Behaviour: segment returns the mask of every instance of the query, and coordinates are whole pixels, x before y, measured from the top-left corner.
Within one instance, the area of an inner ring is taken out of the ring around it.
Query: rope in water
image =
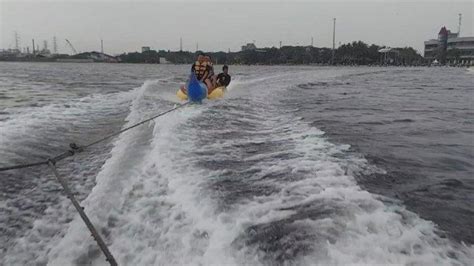
[[[80,205],[67,185],[66,181],[60,176],[54,163],[50,161],[49,164],[50,167],[57,179],[63,188],[65,193],[72,203],[89,230],[92,236],[104,254],[107,260],[110,264],[112,266],[118,265],[115,259],[105,243],[93,225],[88,217],[85,213],[82,206]]]
[[[84,151],[85,149],[104,141],[122,133],[141,125],[157,118],[180,108],[190,103],[188,102],[177,106],[173,108],[158,114],[140,122],[116,132],[110,134],[102,138],[85,145],[81,146],[77,146],[77,144],[73,143],[69,144],[71,149],[64,152],[51,158],[45,159],[47,160],[32,163],[22,164],[4,167],[0,167],[0,172],[3,171],[25,168],[48,164],[51,160],[54,164],[55,163],[64,159],[71,156],[75,155],[76,153]]]
[[[108,262],[113,266],[118,265],[112,254],[84,211],[82,206],[78,202],[69,188],[66,182],[59,174],[56,167],[56,163],[68,157],[74,156],[77,153],[82,152],[86,149],[92,146],[109,139],[122,133],[139,126],[178,109],[190,103],[188,102],[182,104],[144,120],[123,129],[110,134],[104,137],[83,146],[79,146],[74,143],[69,144],[71,149],[44,161],[32,163],[9,166],[0,168],[0,172],[3,171],[32,167],[42,165],[49,165],[57,179],[63,188],[65,194],[69,198],[82,219],[88,228],[97,244],[104,254]]]

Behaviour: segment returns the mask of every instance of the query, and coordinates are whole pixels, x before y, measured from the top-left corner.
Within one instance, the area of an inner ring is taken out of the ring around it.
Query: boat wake
[[[293,116],[288,106],[281,100],[289,88],[288,79],[314,80],[312,72],[299,69],[267,78],[249,77],[244,81],[235,82],[224,99],[203,104],[187,106],[136,130],[122,134],[114,141],[108,157],[95,177],[95,185],[82,203],[91,219],[105,239],[119,264],[129,265],[235,264],[256,264],[393,264],[436,265],[469,264],[474,256],[472,247],[460,246],[438,235],[435,225],[406,210],[400,202],[367,192],[359,186],[352,175],[358,171],[382,171],[372,166],[361,156],[349,151],[351,146],[331,143],[320,130],[300,118]],[[84,264],[101,265],[105,263],[103,256],[80,219],[76,215],[61,235],[57,235],[49,243],[40,236],[35,243],[34,235],[54,228],[39,219],[29,235],[17,241],[17,250],[28,251],[42,244],[41,252],[34,255],[38,261],[53,265]],[[174,103],[159,97],[156,92],[159,81],[146,83],[135,91],[125,126],[138,122],[152,112],[165,109]],[[7,258],[7,264],[29,263],[19,255]],[[332,72],[321,70],[319,80],[332,79]]]

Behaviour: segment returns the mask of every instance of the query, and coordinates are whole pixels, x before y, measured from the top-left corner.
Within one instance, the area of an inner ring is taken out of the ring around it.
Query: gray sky
[[[421,0],[409,2],[376,0],[368,1],[347,0],[343,1],[252,1],[222,0],[218,2],[202,1],[100,1],[91,0],[87,1],[12,1],[0,0],[0,48],[15,48],[14,31],[19,33],[21,47],[31,46],[32,37],[42,48],[44,39],[48,41],[51,48],[53,35],[57,37],[59,52],[70,53],[64,39],[69,39],[78,51],[100,50],[100,39],[104,39],[104,49],[106,53],[116,54],[123,52],[139,51],[142,46],[150,46],[154,49],[179,50],[179,37],[183,37],[183,50],[195,51],[197,42],[200,50],[209,51],[238,51],[244,43],[255,41],[258,47],[278,47],[281,40],[284,45],[310,45],[312,36],[316,47],[332,47],[332,17],[337,18],[336,27],[336,44],[357,40],[394,47],[411,46],[421,52],[423,51],[423,41],[436,37],[440,28],[444,26],[453,31],[458,31],[458,13],[462,13],[463,17],[461,32],[461,36],[473,36],[473,15],[474,1],[435,1]]]

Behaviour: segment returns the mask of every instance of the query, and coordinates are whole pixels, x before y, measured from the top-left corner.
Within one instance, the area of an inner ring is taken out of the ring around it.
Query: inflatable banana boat
[[[207,95],[207,99],[213,100],[216,99],[222,98],[224,95],[226,87],[222,86],[214,89]],[[181,100],[188,100],[188,97],[186,93],[185,86],[182,86],[177,92],[177,97]]]
[[[192,102],[201,102],[204,98],[213,99],[217,99],[223,97],[225,91],[225,87],[218,87],[214,89],[209,93],[208,92],[207,87],[204,83],[199,81],[196,77],[194,73],[191,73],[190,80],[177,91],[177,97],[182,100],[188,100]]]

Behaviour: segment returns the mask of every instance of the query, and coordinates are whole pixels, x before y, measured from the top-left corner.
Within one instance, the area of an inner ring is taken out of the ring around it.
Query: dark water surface
[[[340,68],[304,67],[231,66],[232,83],[224,99],[185,107],[57,164],[59,168],[121,265],[301,265],[390,264],[413,265],[472,265],[474,255],[473,216],[473,73],[462,69],[434,68]],[[87,143],[177,105],[176,90],[185,80],[189,66],[156,65],[20,63],[0,63],[0,166],[44,159],[63,151],[70,142]],[[103,256],[48,169],[41,167],[0,173],[0,265],[106,265]]]
[[[351,144],[354,151],[361,152],[373,164],[388,172],[357,176],[359,183],[373,192],[400,199],[412,210],[418,213],[424,218],[434,221],[453,238],[470,244],[474,243],[474,163],[474,74],[462,69],[433,68],[429,69],[393,69],[374,72],[342,76],[327,82],[299,84],[295,89],[298,95],[305,94],[304,99],[298,97],[294,100],[296,105],[303,105],[297,113],[311,121],[313,125],[327,132],[332,139],[342,143]]]

